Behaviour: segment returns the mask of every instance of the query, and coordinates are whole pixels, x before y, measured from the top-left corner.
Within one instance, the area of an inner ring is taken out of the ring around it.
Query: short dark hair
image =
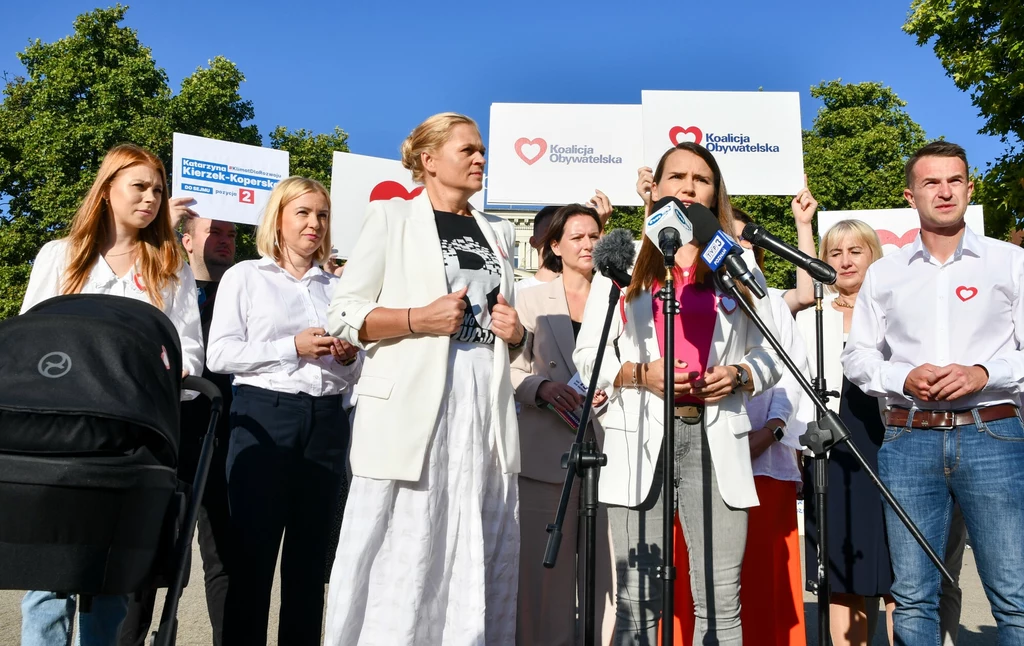
[[[930,156],[941,157],[955,157],[961,159],[965,165],[965,169],[969,174],[969,167],[965,149],[957,144],[950,142],[939,140],[927,144],[915,152],[907,161],[905,167],[905,176],[907,188],[912,188],[913,184],[913,173],[915,165],[921,158]]]
[[[590,215],[597,224],[599,233],[603,231],[603,227],[596,209],[576,203],[555,209],[547,231],[541,242],[540,247],[543,267],[560,274],[563,270],[562,259],[551,250],[552,243],[560,240],[564,233],[566,225],[570,218],[579,215]]]
[[[533,225],[533,233],[535,236],[545,220],[552,218],[558,210],[563,207],[555,206],[545,206],[535,214]]]
[[[752,218],[744,211],[740,209],[733,204],[731,208],[734,218],[739,221],[745,224],[752,224],[753,222]],[[753,251],[755,260],[762,273],[764,272],[764,262],[765,252],[763,248],[754,246]]]

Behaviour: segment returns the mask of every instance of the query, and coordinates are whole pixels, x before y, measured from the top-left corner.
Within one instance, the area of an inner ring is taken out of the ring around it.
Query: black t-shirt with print
[[[501,270],[499,260],[481,232],[475,218],[442,211],[434,211],[450,291],[455,292],[467,286],[465,318],[462,325],[451,337],[454,341],[493,344],[495,335],[491,330],[491,310],[496,303],[500,287]]]

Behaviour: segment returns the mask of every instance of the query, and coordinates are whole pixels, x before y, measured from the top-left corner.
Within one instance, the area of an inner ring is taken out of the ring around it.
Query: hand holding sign
[[[197,200],[189,196],[171,198],[169,201],[171,225],[172,229],[177,229],[180,223],[186,218],[193,218],[198,217],[198,213],[187,207],[195,204]]]
[[[638,169],[638,179],[636,185],[637,193],[642,199],[645,206],[649,208],[656,198],[653,197],[655,189],[655,185],[652,168],[645,166]]]
[[[804,175],[804,186],[792,200],[791,207],[797,225],[810,225],[818,206],[818,203],[809,190],[806,175]]]

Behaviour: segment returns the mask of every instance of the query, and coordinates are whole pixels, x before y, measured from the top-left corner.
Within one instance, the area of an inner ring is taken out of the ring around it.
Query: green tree
[[[819,203],[819,210],[896,208],[907,206],[902,195],[904,185],[904,163],[909,156],[926,141],[924,131],[905,111],[906,104],[889,88],[877,83],[844,84],[840,79],[821,83],[811,88],[811,96],[823,102],[810,129],[803,132],[804,165],[809,187]],[[738,196],[733,201],[770,231],[791,244],[796,245],[796,234],[790,209],[791,198],[776,196]],[[788,263],[769,254],[766,258],[766,277],[770,285],[785,288],[795,285],[795,273]]]
[[[17,56],[25,68],[24,75],[5,75],[4,97],[0,107],[0,319],[18,312],[34,256],[45,242],[63,235],[79,203],[93,180],[104,152],[118,143],[131,142],[146,147],[169,163],[173,131],[257,144],[261,141],[255,127],[243,124],[253,116],[253,106],[237,94],[243,77],[231,62],[218,57],[183,81],[180,94],[172,96],[164,70],[157,67],[150,50],[141,43],[135,31],[121,25],[128,7],[120,5],[83,14],[74,21],[74,33],[51,44],[36,40]]]
[[[913,0],[904,31],[917,38],[919,47],[932,43],[935,53],[958,89],[969,93],[985,122],[980,132],[1000,137],[1007,148],[988,168],[976,199],[986,207],[986,230],[989,235],[1006,238],[1017,223],[1017,216],[1024,211],[1024,152],[1020,146],[1024,138],[1024,5],[1018,0]]]
[[[348,134],[337,125],[331,133],[316,134],[304,129],[289,131],[283,126],[278,126],[270,135],[271,147],[289,152],[290,164],[290,174],[311,178],[320,182],[330,190],[331,176],[334,152],[350,152],[347,144]]]

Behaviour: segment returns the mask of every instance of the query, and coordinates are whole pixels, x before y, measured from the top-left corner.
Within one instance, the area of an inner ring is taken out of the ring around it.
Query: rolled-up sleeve
[[[386,257],[388,233],[387,215],[379,203],[371,203],[367,209],[360,234],[353,252],[346,263],[344,271],[334,291],[328,311],[328,334],[364,349],[370,347],[373,343],[360,341],[359,334],[369,313],[380,306],[377,302],[383,285]]]

